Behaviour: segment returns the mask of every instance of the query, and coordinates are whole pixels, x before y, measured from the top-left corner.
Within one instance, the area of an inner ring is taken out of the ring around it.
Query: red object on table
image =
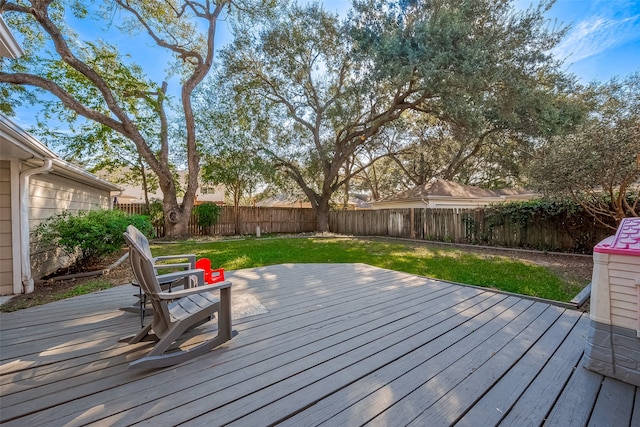
[[[195,264],[196,269],[200,269],[204,270],[204,279],[207,284],[211,284],[224,281],[224,269],[211,269],[211,260],[206,258],[202,258],[197,260]]]

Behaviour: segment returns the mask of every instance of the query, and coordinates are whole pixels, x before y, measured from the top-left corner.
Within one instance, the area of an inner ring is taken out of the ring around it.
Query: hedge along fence
[[[561,212],[555,214],[523,213],[516,215],[503,215],[491,207],[475,209],[407,209],[331,211],[329,217],[329,229],[332,233],[359,236],[379,236],[460,243],[578,253],[591,253],[595,244],[615,232],[598,224],[586,214]],[[197,217],[193,215],[190,224],[190,232],[194,235],[219,235],[254,234],[258,225],[262,233],[293,233],[312,232],[316,230],[316,219],[312,209],[304,208],[239,207],[237,223],[233,207],[224,206],[217,224],[207,230],[197,226]],[[118,204],[117,208],[130,213],[144,213],[144,204]],[[156,221],[155,228],[157,237],[164,237],[164,226]]]
[[[223,235],[256,234],[256,227],[260,227],[261,233],[298,233],[316,231],[316,219],[312,209],[294,208],[250,207],[239,207],[237,213],[237,221],[234,207],[228,206],[222,206],[220,216],[217,223],[211,227],[199,227],[196,213],[192,214],[189,226],[189,230],[192,235]],[[114,208],[130,213],[144,213],[146,209],[145,204],[116,204]],[[155,235],[158,237],[164,237],[164,226],[161,221],[154,221]]]

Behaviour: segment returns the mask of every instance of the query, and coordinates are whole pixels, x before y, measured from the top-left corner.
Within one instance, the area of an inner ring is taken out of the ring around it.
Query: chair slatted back
[[[124,235],[129,245],[130,249],[131,266],[135,277],[142,290],[152,304],[154,311],[153,329],[158,336],[162,336],[164,332],[168,329],[171,322],[171,318],[166,301],[161,300],[158,295],[162,290],[158,281],[152,259],[137,242],[135,237],[129,234],[129,229]]]
[[[127,228],[127,232],[149,259],[154,260],[150,249],[150,245],[147,237],[134,226],[130,224]]]

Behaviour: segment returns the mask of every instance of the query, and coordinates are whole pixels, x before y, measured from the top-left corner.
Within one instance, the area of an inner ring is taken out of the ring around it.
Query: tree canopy
[[[185,235],[198,184],[200,160],[191,96],[194,89],[208,74],[213,64],[215,31],[218,19],[224,11],[234,5],[250,7],[249,1],[238,0],[149,2],[122,0],[106,1],[100,4],[99,20],[103,25],[115,24],[124,35],[145,34],[147,43],[151,42],[173,58],[173,63],[167,64],[180,78],[179,112],[169,117],[166,105],[169,85],[164,81],[154,83],[134,60],[123,55],[117,46],[100,39],[85,40],[70,25],[95,15],[97,6],[90,10],[82,1],[60,1],[0,2],[0,11],[24,39],[26,55],[14,61],[1,63],[0,84],[8,84],[9,102],[1,104],[4,111],[11,114],[12,107],[23,102],[38,102],[47,112],[47,117],[74,122],[78,116],[91,120],[106,138],[112,130],[132,142],[143,160],[155,174],[164,196],[163,207],[167,235],[173,237]],[[182,204],[177,201],[176,180],[169,163],[173,148],[169,131],[170,123],[181,123],[188,178]],[[139,54],[148,55],[147,49],[138,49]]]
[[[531,147],[535,138],[555,134],[571,127],[580,113],[571,98],[563,95],[573,84],[572,79],[559,71],[559,64],[549,51],[562,37],[563,29],[549,29],[543,13],[550,4],[545,2],[525,11],[516,11],[511,1],[491,1],[457,2],[442,0],[387,1],[363,0],[354,2],[354,9],[347,20],[342,22],[316,5],[285,7],[277,20],[270,20],[252,28],[240,27],[234,43],[223,53],[226,72],[237,79],[236,88],[246,103],[261,104],[258,110],[271,121],[271,134],[262,146],[275,162],[306,194],[317,213],[319,230],[326,230],[331,197],[355,175],[367,176],[365,169],[377,158],[396,154],[397,164],[408,171],[406,161],[415,162],[416,147],[424,146],[432,166],[411,179],[424,179],[436,170],[449,178],[462,175],[464,166],[482,154],[488,163],[495,161],[487,147],[500,147],[508,156],[516,145],[522,152]],[[414,130],[426,123],[426,133],[402,138],[391,143],[384,132],[401,118]],[[434,160],[439,149],[447,151],[436,166]]]
[[[570,197],[578,203],[599,222],[614,229],[623,217],[640,216],[640,115],[640,72],[622,79],[616,78],[604,84],[594,83],[581,92],[584,103],[591,108],[587,118],[575,131],[565,136],[551,138],[542,145],[530,170],[533,184],[545,194]]]
[[[82,39],[72,27],[93,15],[81,1],[0,1],[0,11],[22,35],[27,53],[21,60],[0,62],[0,90],[11,95],[0,107],[7,112],[24,102],[40,103],[44,120],[54,119],[72,123],[73,136],[64,138],[67,150],[81,160],[100,149],[112,163],[118,153],[137,153],[131,164],[143,174],[150,168],[162,192],[167,235],[184,236],[202,171],[209,182],[225,184],[238,206],[243,194],[253,190],[270,167],[279,172],[268,176],[274,182],[282,178],[298,187],[316,212],[319,231],[328,231],[328,211],[338,195],[347,197],[353,189],[365,189],[378,198],[436,177],[489,187],[526,183],[531,178],[544,192],[569,194],[585,202],[597,167],[616,171],[596,183],[612,202],[607,209],[616,217],[638,213],[637,184],[637,146],[637,116],[637,77],[583,91],[551,53],[567,30],[550,24],[544,16],[554,0],[543,0],[525,10],[517,9],[515,0],[355,0],[346,19],[329,13],[318,3],[298,4],[265,0],[171,1],[160,2],[104,0],[98,21],[131,36],[135,32],[171,56],[166,77],[157,82],[120,47],[100,39]],[[221,53],[215,77],[201,85],[212,69],[216,25],[221,16],[230,17],[236,38]],[[188,168],[183,200],[179,204],[175,164],[181,162]],[[179,75],[180,99],[173,105],[169,88],[171,75]],[[581,161],[580,171],[570,171],[568,156]],[[614,149],[626,159],[621,163],[610,155]]]

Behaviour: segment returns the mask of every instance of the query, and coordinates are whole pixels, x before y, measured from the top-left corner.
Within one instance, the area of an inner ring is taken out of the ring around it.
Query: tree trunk
[[[239,235],[240,233],[240,224],[239,209],[239,205],[235,204],[234,207],[234,225],[235,235]]]
[[[329,209],[330,211],[329,198],[327,197],[323,197],[317,207],[315,208],[316,216],[316,230],[320,233],[329,232]]]
[[[189,224],[191,215],[192,207],[180,206],[177,204],[173,204],[163,203],[165,232],[164,237],[171,240],[184,238],[190,235],[189,230]]]

